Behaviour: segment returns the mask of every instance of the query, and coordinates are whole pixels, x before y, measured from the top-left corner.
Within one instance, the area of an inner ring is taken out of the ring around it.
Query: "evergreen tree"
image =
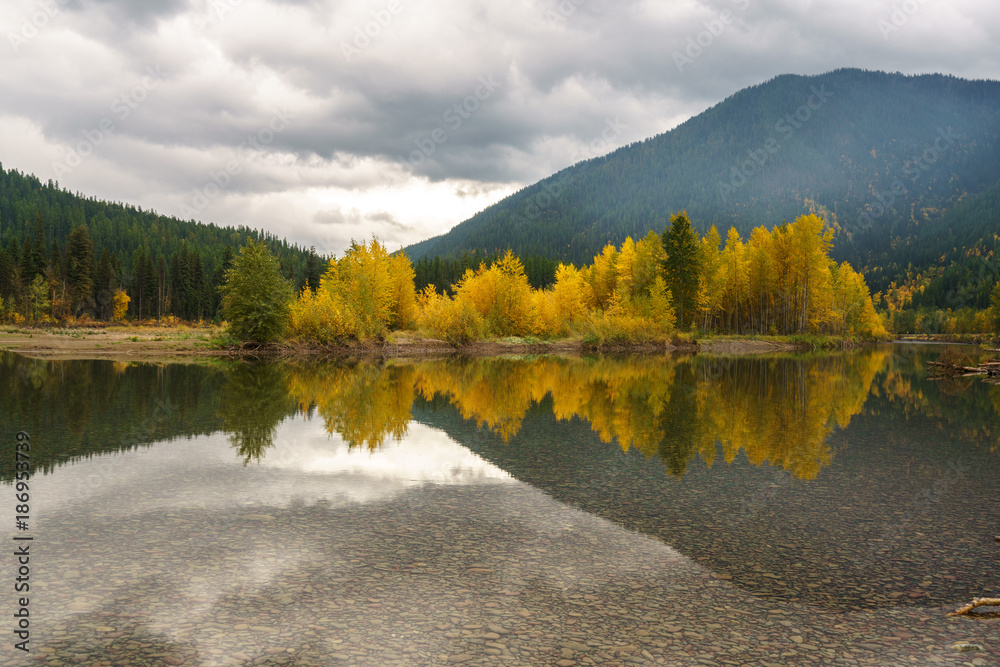
[[[153,318],[158,312],[158,292],[159,286],[155,267],[151,256],[149,252],[144,250],[142,260],[142,266],[143,282],[146,292],[144,306],[144,318]]]
[[[14,300],[19,291],[19,269],[16,254],[16,246],[9,246],[0,251],[0,298],[7,300]]]
[[[25,237],[19,259],[20,274],[23,285],[29,285],[38,273],[35,267],[33,245],[33,240],[29,237]]]
[[[997,282],[991,293],[991,308],[992,324],[994,333],[1000,333],[1000,282]]]
[[[204,314],[203,307],[204,285],[204,271],[200,255],[196,251],[191,254],[189,264],[191,291],[189,299],[189,306],[187,319],[194,321],[202,318]]]
[[[311,247],[307,258],[306,269],[306,285],[314,294],[319,287],[320,280],[325,268],[325,264],[315,251],[315,247]]]
[[[110,251],[106,247],[101,251],[94,276],[94,287],[98,318],[105,320],[112,320],[114,309],[113,294],[115,286],[113,283],[114,279],[114,270]]]
[[[700,242],[697,235],[692,228],[686,212],[671,216],[671,225],[663,231],[661,239],[666,256],[663,264],[667,284],[673,296],[679,325],[681,329],[688,329],[693,321],[696,312],[700,267]]]
[[[77,314],[92,303],[94,263],[94,248],[85,225],[81,225],[70,234],[67,250],[67,266],[66,275],[73,313]]]
[[[163,255],[159,254],[157,262],[156,277],[158,287],[157,294],[157,315],[158,319],[166,315],[167,303],[167,272],[166,261]]]
[[[44,227],[39,213],[36,218],[33,237],[27,233],[27,223],[25,223],[25,230],[24,243],[21,258],[21,277],[25,284],[31,283],[36,275],[44,275],[46,266],[46,260]]]

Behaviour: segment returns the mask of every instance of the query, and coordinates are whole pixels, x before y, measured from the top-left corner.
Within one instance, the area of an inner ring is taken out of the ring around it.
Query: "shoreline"
[[[10,327],[0,330],[0,350],[13,352],[29,358],[68,360],[84,359],[155,362],[190,362],[222,360],[360,358],[444,358],[454,356],[477,357],[528,355],[582,356],[588,354],[708,354],[729,355],[807,352],[823,349],[832,350],[856,347],[858,343],[830,338],[791,341],[786,338],[717,336],[691,341],[590,345],[579,339],[541,341],[518,339],[478,341],[457,347],[441,340],[423,337],[411,332],[395,332],[383,341],[326,345],[296,341],[263,345],[245,344],[229,347],[219,347],[215,340],[223,330],[219,327],[182,327],[157,327],[153,326],[88,328],[36,328]]]

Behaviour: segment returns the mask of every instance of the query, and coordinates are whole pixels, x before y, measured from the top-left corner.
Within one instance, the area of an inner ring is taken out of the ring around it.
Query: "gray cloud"
[[[190,0],[58,0],[69,10],[81,13],[96,13],[105,16],[109,25],[125,28],[139,26],[145,28],[150,28],[159,20],[172,17],[190,8]]]
[[[67,0],[40,23],[36,0],[13,0],[9,18],[0,19],[0,34],[20,36],[0,49],[0,88],[15,92],[0,99],[0,116],[26,122],[38,133],[6,140],[13,155],[0,154],[3,163],[53,178],[53,166],[109,119],[115,128],[87,157],[87,166],[59,176],[71,189],[86,183],[92,196],[184,204],[232,159],[240,169],[206,211],[223,222],[268,210],[269,219],[235,221],[266,227],[283,200],[302,202],[295,234],[315,238],[325,227],[350,225],[390,233],[405,243],[460,222],[425,207],[418,220],[409,203],[381,204],[370,194],[383,187],[387,198],[450,197],[459,211],[548,175],[576,160],[612,118],[626,126],[609,149],[660,133],[741,89],[784,73],[815,74],[846,66],[913,73],[944,72],[972,78],[995,77],[1000,68],[1000,6],[988,0],[913,3],[912,14],[899,15],[901,3],[882,0],[707,0],[685,4],[598,0],[269,0]],[[240,145],[266,131],[276,112],[292,113],[285,127],[250,153]],[[164,72],[154,87],[144,86],[150,67]],[[329,204],[336,192],[346,199],[336,207]],[[271,196],[268,207],[251,203]]]

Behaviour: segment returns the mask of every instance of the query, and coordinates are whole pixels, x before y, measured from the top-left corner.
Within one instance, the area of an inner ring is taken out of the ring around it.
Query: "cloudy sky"
[[[325,253],[341,253],[350,239],[380,238],[392,249],[442,233],[491,203],[568,165],[667,130],[741,89],[783,73],[816,74],[845,66],[911,73],[944,72],[970,78],[1000,78],[1000,2],[989,0],[4,0],[0,9],[0,162],[92,197],[131,203],[178,217],[264,228]]]

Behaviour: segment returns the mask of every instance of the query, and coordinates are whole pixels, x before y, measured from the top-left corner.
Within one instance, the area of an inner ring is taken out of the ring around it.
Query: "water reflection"
[[[922,368],[942,350],[899,346],[814,358],[792,357],[677,361],[667,404],[695,406],[672,416],[676,447],[689,447],[705,464],[694,465],[688,453],[684,476],[663,475],[677,459],[676,450],[656,450],[660,462],[643,449],[609,447],[593,423],[581,418],[559,421],[553,392],[522,416],[520,433],[511,437],[479,428],[456,413],[441,396],[414,405],[416,419],[442,429],[480,455],[559,500],[664,541],[744,589],[764,598],[808,603],[840,610],[906,605],[945,605],[981,594],[996,577],[995,517],[1000,515],[1000,461],[997,457],[997,387],[966,378],[950,385],[927,381]],[[702,366],[721,363],[724,372]],[[705,437],[716,437],[713,452]]]
[[[529,359],[498,358],[421,361],[232,364],[224,367],[114,363],[94,361],[59,362],[30,360],[11,354],[0,354],[0,422],[11,432],[24,428],[45,433],[36,451],[36,468],[48,471],[54,463],[109,451],[127,450],[152,441],[225,431],[238,457],[247,463],[264,461],[275,443],[279,425],[294,414],[321,419],[327,433],[341,438],[350,447],[373,451],[406,435],[416,400],[453,408],[464,419],[508,442],[521,432],[527,413],[543,403],[558,421],[583,420],[601,441],[660,461],[666,474],[681,477],[697,459],[710,466],[720,459],[729,465],[741,455],[756,467],[766,464],[800,479],[815,479],[834,459],[830,436],[863,414],[915,422],[972,440],[995,452],[1000,450],[1000,388],[967,378],[930,383],[921,370],[941,349],[897,344],[841,354],[746,357],[539,358]],[[12,462],[0,460],[0,476],[10,480]]]
[[[327,432],[339,434],[350,446],[376,450],[389,439],[400,439],[406,434],[414,398],[414,367],[410,365],[384,365],[365,362],[353,363],[327,363],[311,365],[289,365],[287,390],[295,402],[299,412],[310,415],[318,413],[323,419]]]
[[[185,510],[218,511],[289,508],[321,504],[326,507],[388,500],[411,488],[429,485],[454,485],[507,483],[511,476],[434,428],[414,422],[401,441],[389,443],[375,453],[350,448],[340,437],[330,437],[309,420],[292,417],[275,426],[275,438],[266,455],[250,467],[233,455],[231,435],[217,434],[158,443],[152,447],[84,460],[60,469],[58,475],[39,476],[31,483],[37,496],[44,499],[45,512],[72,512],[112,520],[117,517]]]
[[[23,429],[32,433],[32,465],[35,473],[49,472],[62,463],[112,452],[128,451],[155,441],[213,433],[220,430],[219,397],[227,383],[226,375],[218,368],[179,364],[158,365],[100,361],[47,361],[30,359],[3,351],[0,355],[0,426],[4,433],[11,434]],[[14,462],[12,457],[0,457],[0,480],[9,481],[14,477]]]
[[[338,433],[354,446],[373,448],[405,432],[415,396],[427,401],[445,401],[464,418],[508,441],[519,433],[528,410],[549,398],[552,414],[559,420],[584,419],[601,440],[660,459],[669,474],[681,476],[696,457],[712,465],[720,442],[722,458],[729,464],[742,452],[756,465],[768,463],[804,479],[813,479],[832,458],[826,439],[836,426],[843,428],[862,410],[876,373],[892,353],[887,347],[861,354],[808,358],[789,356],[749,358],[672,357],[580,359],[551,358],[531,359],[457,359],[378,365],[369,363],[288,366],[288,386],[301,411],[317,410],[330,433]]]
[[[41,488],[49,502],[98,516],[173,509],[356,503],[389,499],[415,486],[479,484],[517,478],[572,506],[656,537],[758,596],[847,608],[950,603],[983,593],[983,582],[995,578],[995,517],[1000,515],[1000,387],[969,379],[929,382],[922,368],[945,348],[896,345],[835,354],[744,357],[541,358],[201,366],[36,361],[0,353],[0,419],[6,432],[31,431],[36,472],[64,468]],[[1,459],[0,472],[10,481],[13,461]]]
[[[277,364],[239,364],[229,370],[219,401],[219,413],[222,430],[228,433],[231,444],[246,464],[252,461],[260,462],[266,450],[273,446],[279,424],[295,411],[296,405],[287,388],[288,380],[284,367]]]

